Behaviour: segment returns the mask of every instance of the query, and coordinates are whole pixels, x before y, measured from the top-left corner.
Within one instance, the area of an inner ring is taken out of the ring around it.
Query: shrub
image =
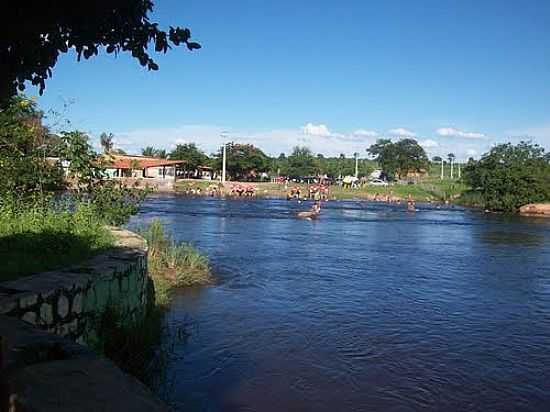
[[[479,193],[483,207],[493,210],[509,212],[516,212],[520,206],[530,203],[550,201],[550,157],[539,145],[522,142],[516,145],[509,144],[502,144],[494,147],[478,161],[470,161],[465,169],[465,180],[473,189]]]
[[[114,245],[114,239],[112,235],[95,214],[93,207],[86,203],[72,203],[60,201],[28,198],[21,199],[8,196],[0,199],[0,258],[3,263],[1,280],[5,280],[72,264],[90,257],[95,254]]]
[[[154,219],[148,227],[139,229],[139,233],[147,240],[149,248],[149,261],[148,265],[150,274],[154,279],[162,279],[172,287],[190,286],[210,283],[212,280],[212,276],[208,259],[193,247],[189,244],[183,243],[178,244],[170,235],[166,233],[160,220]]]

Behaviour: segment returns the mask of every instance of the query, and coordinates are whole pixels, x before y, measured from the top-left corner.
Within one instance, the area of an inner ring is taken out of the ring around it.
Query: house
[[[110,155],[104,159],[105,165],[105,170],[108,177],[113,178],[129,178],[156,179],[171,180],[175,181],[176,177],[176,169],[181,166],[186,162],[181,160],[169,160],[143,156],[121,155]]]

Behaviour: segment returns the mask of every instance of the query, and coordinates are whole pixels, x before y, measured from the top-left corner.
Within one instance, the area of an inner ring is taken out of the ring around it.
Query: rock
[[[47,303],[43,303],[40,308],[40,317],[41,323],[45,325],[49,325],[53,323],[53,310],[52,305]]]
[[[21,308],[27,308],[36,304],[38,300],[38,298],[37,294],[31,293],[30,294],[26,294],[20,298],[19,303]]]
[[[8,314],[12,311],[16,309],[18,305],[18,303],[17,299],[12,299],[8,298],[4,298],[0,299],[0,313],[3,314]]]
[[[74,295],[72,306],[72,312],[76,314],[80,314],[82,311],[82,303],[83,297],[82,293],[78,293],[75,297]]]
[[[550,218],[550,203],[537,203],[533,204],[529,204],[522,206],[519,210],[520,214],[530,216],[535,216],[546,217]]]
[[[59,299],[57,303],[57,309],[58,313],[61,318],[65,318],[67,315],[69,311],[69,302],[68,298],[64,295],[60,295]]]
[[[34,312],[27,312],[22,316],[22,320],[28,323],[35,325],[37,320],[37,314]]]

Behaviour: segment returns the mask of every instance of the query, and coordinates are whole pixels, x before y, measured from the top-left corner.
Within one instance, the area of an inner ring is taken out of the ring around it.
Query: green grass
[[[139,232],[148,242],[149,252],[148,263],[149,273],[154,282],[158,301],[167,301],[169,290],[173,288],[208,284],[212,282],[212,275],[208,259],[188,243],[177,243],[164,229],[162,222],[155,218],[148,227],[140,229]]]
[[[213,181],[197,179],[184,179],[176,181],[176,190],[179,192],[183,192],[188,189],[195,189],[195,190],[200,188],[203,194],[207,188],[212,185],[216,185],[220,182],[216,181]]]
[[[61,268],[80,262],[113,246],[115,239],[105,226],[97,220],[91,208],[85,204],[79,204],[71,208],[59,205],[54,206],[50,203],[43,206],[38,202],[24,202],[11,199],[2,199],[0,203],[0,259],[2,266],[0,273],[0,281],[9,280],[39,272]]]

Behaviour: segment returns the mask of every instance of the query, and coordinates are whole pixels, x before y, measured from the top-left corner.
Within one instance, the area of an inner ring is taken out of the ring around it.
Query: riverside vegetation
[[[208,258],[189,244],[176,242],[166,230],[160,220],[154,219],[149,225],[139,228],[137,232],[147,240],[149,250],[148,257],[148,269],[151,285],[151,291],[154,295],[153,303],[148,309],[148,316],[141,322],[133,324],[125,324],[116,305],[112,305],[98,317],[98,333],[102,338],[97,350],[103,353],[117,364],[122,370],[135,376],[146,384],[159,386],[153,379],[168,380],[165,367],[172,355],[174,346],[179,340],[186,339],[189,333],[189,325],[185,323],[172,328],[164,328],[163,316],[170,303],[170,294],[174,288],[212,284],[213,278]]]
[[[87,135],[78,131],[65,131],[54,134],[43,125],[44,114],[38,109],[34,101],[21,97],[15,97],[7,108],[0,111],[0,172],[4,178],[0,180],[0,257],[4,263],[0,281],[72,265],[114,246],[115,240],[108,228],[109,225],[124,225],[137,210],[148,192],[127,187],[106,179],[103,172],[102,156],[93,151]],[[209,283],[212,278],[208,260],[188,244],[178,244],[164,230],[159,220],[139,231],[150,243],[149,266],[152,298],[145,319],[137,323],[124,323],[115,302],[97,316],[97,330],[101,340],[94,349],[113,360],[120,368],[146,382],[152,367],[161,367],[170,350],[170,344],[160,342],[171,338],[163,327],[163,313],[169,302],[169,291],[175,287]],[[69,165],[64,172],[60,161],[67,161]],[[187,333],[181,327],[176,334],[183,336]]]

